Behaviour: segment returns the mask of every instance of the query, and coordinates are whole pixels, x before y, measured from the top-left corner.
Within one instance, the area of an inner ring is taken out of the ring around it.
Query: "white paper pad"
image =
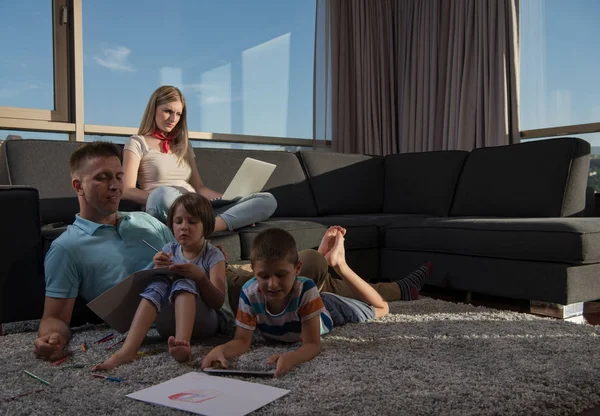
[[[142,401],[209,416],[214,415],[245,415],[285,395],[291,391],[265,385],[195,372],[191,372],[156,385],[127,395],[126,397]]]

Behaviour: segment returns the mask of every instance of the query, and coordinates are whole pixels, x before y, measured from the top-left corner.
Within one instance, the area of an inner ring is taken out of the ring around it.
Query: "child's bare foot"
[[[182,340],[178,340],[171,336],[168,341],[169,352],[174,359],[179,362],[185,362],[191,360],[191,346],[189,342]]]
[[[93,367],[91,371],[101,371],[110,370],[120,365],[134,361],[138,358],[137,352],[130,354],[121,350],[120,350],[102,363],[103,364],[98,364]]]
[[[343,237],[347,230],[340,226],[332,226],[327,229],[321,241],[317,251],[325,257],[335,245],[336,236],[339,232]]]

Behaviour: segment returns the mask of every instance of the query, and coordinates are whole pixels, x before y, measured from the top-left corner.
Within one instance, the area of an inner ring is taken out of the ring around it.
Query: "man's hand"
[[[173,264],[169,266],[169,270],[174,272],[183,277],[199,282],[205,279],[208,279],[208,277],[204,271],[204,270],[197,266],[191,263],[187,263],[183,264]]]
[[[268,364],[276,364],[276,370],[274,374],[275,377],[279,377],[288,372],[294,367],[294,364],[287,353],[285,354],[275,354],[269,357]]]
[[[173,263],[171,259],[171,254],[168,254],[162,251],[159,252],[154,255],[153,259],[154,263],[154,268],[163,268],[168,267],[173,264]]]
[[[203,359],[201,363],[201,370],[208,367],[212,367],[214,362],[218,362],[223,368],[227,368],[227,361],[223,352],[222,346],[219,346],[212,349]]]
[[[34,343],[34,352],[37,357],[44,360],[55,361],[65,356],[64,349],[66,345],[66,341],[60,333],[52,332],[36,339]]]

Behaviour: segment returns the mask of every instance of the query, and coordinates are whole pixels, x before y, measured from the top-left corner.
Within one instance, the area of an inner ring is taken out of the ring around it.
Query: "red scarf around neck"
[[[171,135],[168,136],[158,129],[155,129],[151,135],[151,136],[160,140],[161,140],[160,146],[161,148],[161,152],[164,153],[168,153],[170,149],[170,142],[174,140],[175,137]]]

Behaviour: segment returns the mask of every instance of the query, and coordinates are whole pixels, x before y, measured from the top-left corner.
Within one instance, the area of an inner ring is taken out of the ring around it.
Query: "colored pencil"
[[[116,377],[111,377],[101,374],[96,373],[91,373],[92,377],[103,378],[110,381],[119,382],[124,382],[124,380]]]
[[[142,243],[143,242],[158,253],[159,252],[161,251],[159,250],[150,244],[146,241],[142,239]]]
[[[23,370],[25,374],[26,374],[31,377],[49,386],[51,385],[51,383],[31,373],[26,370]]]
[[[103,343],[106,342],[110,340],[114,337],[114,333],[112,333],[97,341],[95,342],[99,343]]]
[[[85,366],[85,364],[74,364],[70,365],[63,366],[59,369],[63,370],[61,369],[78,368],[84,368]]]
[[[106,350],[110,350],[119,344],[124,342],[125,338],[122,338],[122,339],[114,343],[108,347],[107,346]]]
[[[51,366],[55,367],[58,366],[68,359],[68,355],[67,355],[62,358],[51,363]]]
[[[7,402],[13,400],[29,395],[40,392],[45,391],[45,389],[37,389],[39,390],[32,391],[14,396],[6,399],[1,400],[0,402]]]

